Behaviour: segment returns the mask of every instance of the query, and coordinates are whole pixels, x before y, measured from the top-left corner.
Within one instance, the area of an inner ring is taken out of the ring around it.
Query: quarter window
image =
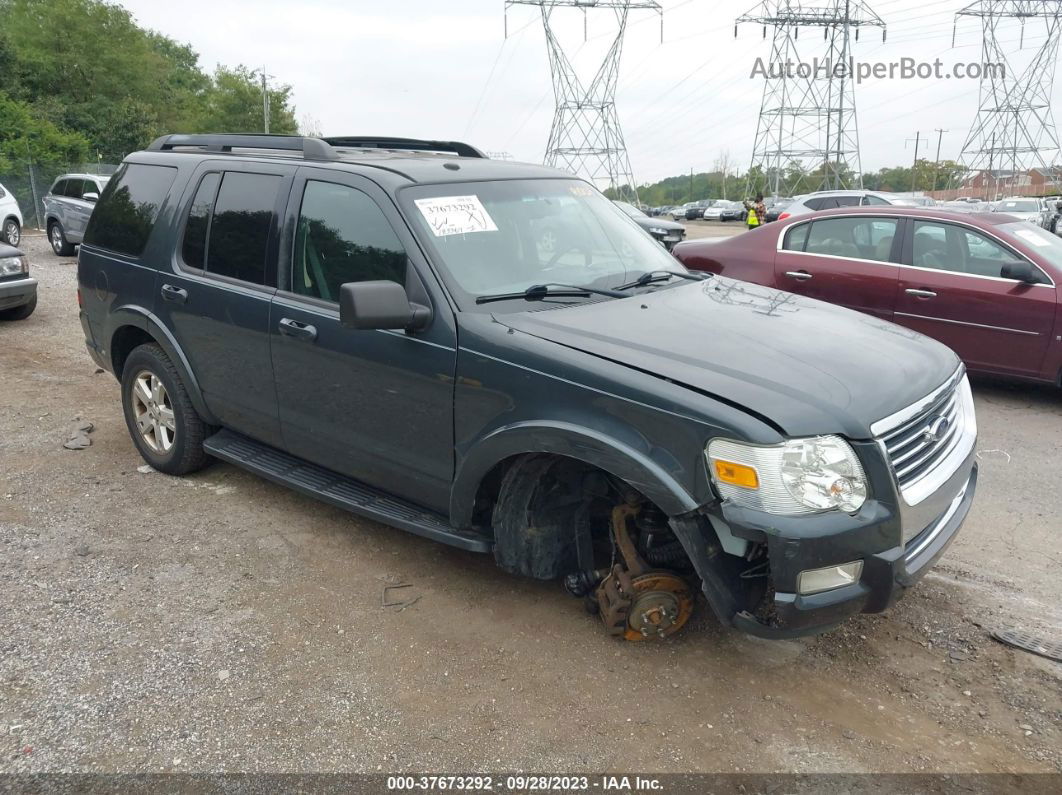
[[[866,205],[876,206],[889,205],[889,202],[879,197],[870,195],[863,196],[863,204]]]
[[[390,224],[374,200],[361,191],[343,185],[309,180],[304,190],[292,261],[292,292],[334,302],[339,300],[340,288],[343,283],[376,280],[389,280],[405,284],[407,255]]]
[[[266,284],[266,254],[278,191],[281,180],[280,176],[235,172],[225,172],[218,192],[210,225],[205,270],[210,273],[256,284]]]
[[[898,223],[897,219],[854,217],[839,217],[813,221],[811,225],[804,250],[808,253],[889,262]]]
[[[206,258],[206,245],[211,213],[220,180],[219,173],[209,173],[203,177],[193,199],[186,224],[182,249],[182,257],[185,264],[190,267],[201,270],[205,268]]]
[[[131,256],[138,256],[143,252],[158,215],[159,210],[176,177],[177,169],[172,167],[140,164],[125,164],[109,182],[91,216],[84,237],[84,243]]]
[[[791,227],[786,233],[782,249],[794,251],[803,251],[805,246],[809,230],[811,225],[806,223]]]

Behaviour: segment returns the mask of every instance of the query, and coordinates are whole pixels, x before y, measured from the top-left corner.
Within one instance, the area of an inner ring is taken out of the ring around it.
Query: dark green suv
[[[561,581],[600,614],[610,633],[633,640],[671,635],[687,621],[699,587],[719,619],[756,635],[779,637],[824,630],[852,613],[881,611],[926,571],[951,541],[970,508],[976,482],[974,410],[965,372],[950,349],[915,333],[852,311],[755,285],[691,274],[589,183],[543,166],[491,161],[466,143],[396,139],[172,135],[129,157],[105,189],[88,224],[79,260],[81,315],[89,352],[120,379],[128,431],[144,459],[163,472],[182,476],[218,458],[351,511],[472,552],[491,553],[505,570]]]

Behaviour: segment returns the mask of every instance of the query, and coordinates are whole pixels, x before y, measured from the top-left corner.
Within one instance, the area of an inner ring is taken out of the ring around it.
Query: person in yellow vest
[[[762,194],[758,193],[753,201],[745,200],[743,203],[747,212],[747,228],[751,230],[760,226],[765,222],[766,212]]]

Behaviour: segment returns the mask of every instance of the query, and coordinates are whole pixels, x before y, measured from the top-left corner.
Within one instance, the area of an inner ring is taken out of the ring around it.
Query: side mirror
[[[99,194],[96,192],[90,192],[83,194],[82,199],[86,201],[93,202],[97,202],[99,198]]]
[[[344,327],[363,330],[380,329],[399,329],[411,331],[425,328],[433,316],[429,307],[411,303],[403,286],[391,280],[374,281],[354,282],[343,284],[340,289],[340,322]]]
[[[1005,262],[1001,267],[1000,274],[1001,278],[1010,279],[1028,284],[1034,284],[1039,281],[1038,274],[1031,264],[1025,261]]]

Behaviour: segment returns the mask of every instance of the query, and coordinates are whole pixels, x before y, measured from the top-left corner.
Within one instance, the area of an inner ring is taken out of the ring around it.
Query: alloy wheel
[[[59,254],[63,246],[63,237],[62,232],[58,224],[53,224],[51,228],[50,239],[51,244],[56,254]]]
[[[4,228],[4,238],[11,246],[18,246],[20,239],[20,230],[18,225],[14,220],[9,220]]]
[[[176,431],[174,412],[167,390],[157,375],[147,370],[141,370],[133,381],[131,394],[133,413],[137,428],[145,444],[154,452],[164,454],[169,452],[175,443]]]

